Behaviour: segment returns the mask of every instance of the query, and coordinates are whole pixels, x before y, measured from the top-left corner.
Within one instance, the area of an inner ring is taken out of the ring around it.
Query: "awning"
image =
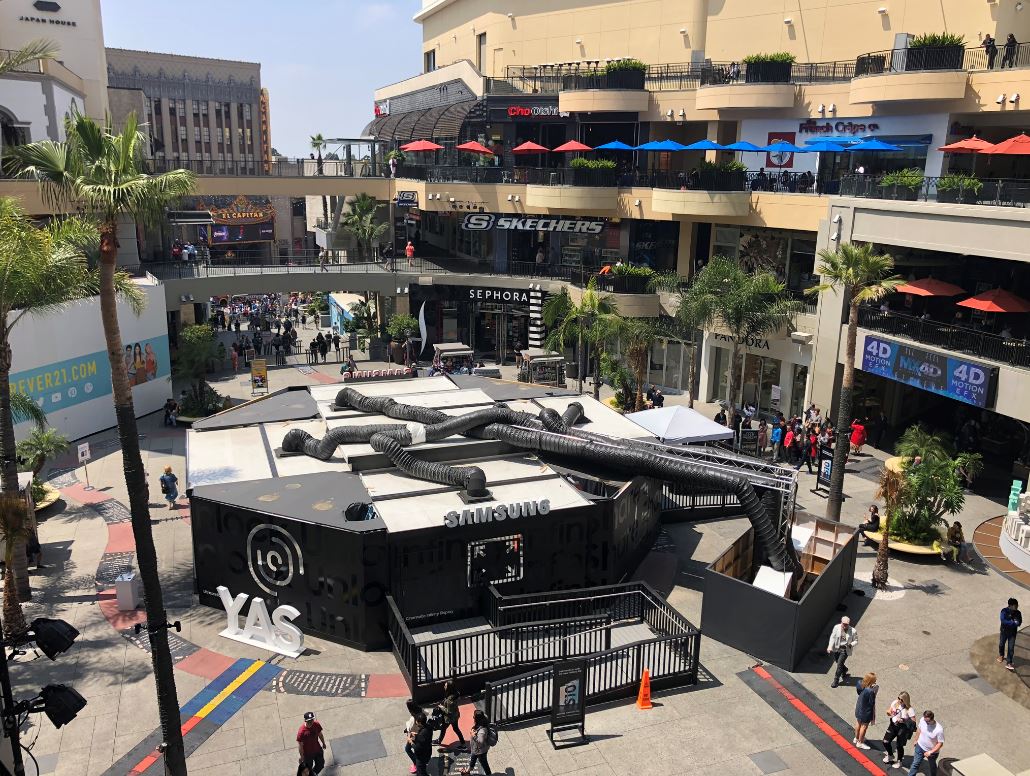
[[[398,113],[377,117],[364,128],[363,135],[373,136],[378,140],[405,142],[421,138],[442,139],[458,137],[463,122],[472,108],[477,104],[478,100],[469,100],[445,106],[436,106],[420,110]]]

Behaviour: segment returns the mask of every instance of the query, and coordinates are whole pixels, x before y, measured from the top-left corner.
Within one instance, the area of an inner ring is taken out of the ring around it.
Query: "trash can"
[[[119,611],[132,611],[137,609],[142,601],[142,591],[140,581],[135,572],[125,572],[116,576],[115,585],[116,600]]]

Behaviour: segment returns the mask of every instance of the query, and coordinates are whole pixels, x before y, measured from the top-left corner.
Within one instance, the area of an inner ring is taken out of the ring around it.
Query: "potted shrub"
[[[942,176],[937,180],[937,201],[942,202],[972,204],[977,204],[984,183],[974,176],[963,173],[955,173]]]
[[[905,71],[938,70],[961,70],[963,66],[965,43],[963,36],[949,33],[929,33],[913,37],[909,44],[905,62]]]
[[[398,313],[391,316],[386,327],[388,336],[391,341],[390,352],[393,363],[405,364],[405,347],[408,340],[418,335],[420,330],[418,322],[413,316]]]
[[[785,52],[778,52],[769,54],[756,54],[747,56],[743,60],[746,67],[744,80],[748,83],[790,83],[792,68],[795,61],[795,55]]]
[[[646,266],[639,266],[625,263],[612,266],[613,286],[613,291],[620,293],[642,294],[648,292],[648,284],[655,274],[654,270]]]
[[[615,185],[614,177],[617,166],[613,160],[603,159],[589,159],[582,157],[577,157],[572,160],[569,165],[571,169],[570,180],[571,185],[584,186],[610,186]]]
[[[879,186],[883,189],[885,198],[912,201],[916,200],[924,181],[923,172],[917,168],[908,168],[885,174],[879,181]]]
[[[739,161],[733,160],[716,163],[702,160],[698,168],[700,178],[699,186],[702,190],[711,191],[743,191],[746,187],[747,166]]]
[[[605,66],[604,71],[607,88],[616,89],[633,89],[642,90],[644,87],[647,65],[638,59],[621,59],[608,62]]]

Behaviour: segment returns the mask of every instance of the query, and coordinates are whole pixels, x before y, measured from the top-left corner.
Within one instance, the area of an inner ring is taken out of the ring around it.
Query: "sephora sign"
[[[243,643],[294,658],[298,657],[303,651],[304,635],[292,620],[300,615],[300,611],[292,606],[285,605],[275,608],[270,615],[263,598],[252,598],[243,628],[240,627],[240,617],[249,597],[246,593],[240,593],[234,598],[225,586],[217,586],[217,591],[227,615],[227,627],[218,635]]]

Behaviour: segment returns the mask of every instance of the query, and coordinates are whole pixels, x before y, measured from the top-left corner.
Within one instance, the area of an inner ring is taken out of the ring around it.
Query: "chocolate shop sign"
[[[550,504],[548,499],[542,499],[538,501],[530,501],[479,507],[472,509],[463,509],[461,513],[452,510],[444,516],[444,525],[449,528],[489,523],[547,514],[550,512]]]
[[[470,213],[465,215],[462,224],[462,229],[468,231],[483,231],[492,229],[518,231],[560,232],[597,235],[604,230],[605,221],[595,219],[499,216],[490,213]]]

